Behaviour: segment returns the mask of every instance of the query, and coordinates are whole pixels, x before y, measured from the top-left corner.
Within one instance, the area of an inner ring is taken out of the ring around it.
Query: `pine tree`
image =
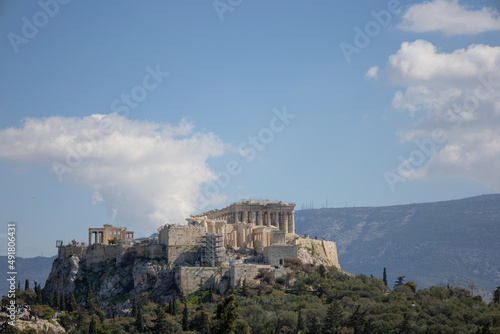
[[[182,329],[183,331],[187,331],[189,328],[189,323],[188,310],[187,305],[186,303],[183,311],[182,324]]]
[[[384,266],[383,273],[383,281],[386,287],[388,288],[387,273],[386,269]]]
[[[331,334],[336,333],[341,324],[342,318],[344,313],[338,301],[334,300],[329,306],[323,324],[323,334]]]
[[[399,286],[404,284],[404,280],[405,276],[399,276],[397,280],[396,282],[395,280],[395,286],[393,287]]]

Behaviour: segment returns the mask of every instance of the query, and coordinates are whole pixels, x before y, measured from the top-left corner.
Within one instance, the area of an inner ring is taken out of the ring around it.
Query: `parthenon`
[[[217,209],[200,214],[192,216],[193,219],[204,217],[214,220],[224,220],[227,224],[246,223],[258,226],[273,226],[286,233],[295,233],[294,212],[295,204],[291,203],[277,202],[259,202],[250,200],[245,202],[240,202],[234,203],[222,209]]]

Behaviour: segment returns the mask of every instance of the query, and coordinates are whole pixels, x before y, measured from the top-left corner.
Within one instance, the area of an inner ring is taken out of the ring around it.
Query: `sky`
[[[296,202],[297,208],[393,205],[456,199],[500,191],[500,22],[498,1],[441,0],[421,1],[300,1],[296,0],[116,1],[79,2],[66,0],[8,1],[0,3],[0,219],[5,227],[0,232],[0,255],[7,255],[7,223],[16,223],[16,255],[24,257],[56,255],[55,240],[87,242],[89,226],[98,227],[108,223],[135,231],[136,237],[148,236],[164,223],[183,223],[187,216],[248,199]]]

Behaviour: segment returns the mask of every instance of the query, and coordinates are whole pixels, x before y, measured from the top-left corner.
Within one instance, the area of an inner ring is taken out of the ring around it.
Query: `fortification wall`
[[[205,288],[206,289],[210,288],[213,283],[217,284],[221,277],[220,273],[221,269],[214,267],[190,267],[180,266],[175,268],[175,283],[184,297],[195,291],[201,288]],[[222,274],[224,277],[225,271]]]
[[[58,256],[60,258],[67,258],[73,256],[75,256],[79,258],[82,258],[86,252],[87,246],[85,246],[80,244],[76,245],[69,244],[71,245],[64,246],[60,248]]]
[[[293,243],[298,246],[298,257],[302,259],[304,262],[308,262],[312,263],[315,262],[318,264],[323,264],[329,266],[334,266],[340,269],[340,265],[338,259],[336,243],[332,241],[311,239],[309,238],[302,238],[300,237],[293,240]]]
[[[183,225],[173,224],[167,224],[158,229],[159,233],[158,238],[160,244],[171,246],[181,246],[196,245],[199,237],[203,236],[207,232],[204,226]]]
[[[194,265],[198,258],[198,251],[199,247],[191,245],[186,245],[184,246],[165,246],[167,255],[168,262],[173,264],[180,265]]]
[[[134,244],[131,249],[131,251],[133,251],[137,257],[144,257],[153,259],[156,258],[160,258],[167,257],[167,248],[165,245],[157,244],[142,245]]]
[[[284,259],[289,258],[297,258],[298,249],[297,245],[277,244],[276,245],[272,245],[264,248],[263,254],[266,262],[272,266],[284,265]]]
[[[232,288],[236,288],[242,285],[245,280],[246,284],[250,286],[256,286],[260,283],[259,279],[254,278],[259,274],[259,270],[271,270],[271,267],[268,265],[235,265],[231,267],[229,273],[230,285]]]

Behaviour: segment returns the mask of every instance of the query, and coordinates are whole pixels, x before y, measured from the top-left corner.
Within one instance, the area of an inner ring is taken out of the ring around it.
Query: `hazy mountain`
[[[33,290],[35,281],[43,286],[48,277],[51,270],[52,264],[56,257],[57,256],[51,257],[44,257],[24,258],[18,257],[15,262],[17,273],[16,279],[21,283],[21,288],[24,290],[26,278],[30,280],[30,288]],[[7,280],[7,270],[2,270],[0,273],[0,287],[1,295],[6,295],[8,291],[9,287]],[[2,268],[7,268],[7,256],[0,256],[0,263],[5,264]]]
[[[297,234],[309,233],[311,237],[323,238],[337,242],[339,261],[342,269],[356,274],[360,273],[382,277],[383,267],[387,268],[390,288],[397,276],[406,275],[406,279],[414,281],[421,287],[448,283],[465,286],[473,282],[482,287],[493,289],[500,285],[500,194],[492,194],[457,200],[428,203],[381,207],[333,208],[302,210],[296,212],[295,217]]]

